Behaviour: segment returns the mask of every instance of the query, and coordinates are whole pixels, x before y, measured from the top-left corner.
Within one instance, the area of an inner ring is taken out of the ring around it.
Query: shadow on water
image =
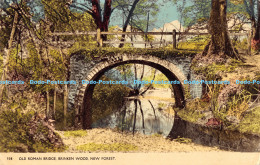
[[[174,122],[174,114],[167,113],[167,111],[173,104],[172,100],[170,101],[162,101],[158,99],[154,99],[148,96],[149,99],[136,97],[126,97],[123,107],[112,113],[106,117],[97,121],[93,123],[93,128],[111,128],[119,130],[123,132],[124,131],[132,132],[134,136],[136,132],[148,135],[157,134],[161,134],[166,137],[167,137],[171,130]]]

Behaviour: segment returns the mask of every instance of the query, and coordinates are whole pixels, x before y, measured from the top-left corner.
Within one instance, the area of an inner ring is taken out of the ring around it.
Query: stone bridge
[[[190,68],[192,57],[188,56],[179,56],[174,54],[170,56],[150,55],[120,53],[98,57],[88,56],[80,51],[71,55],[70,62],[70,80],[76,80],[78,84],[71,84],[69,87],[69,93],[68,110],[76,112],[77,116],[80,116],[83,128],[86,129],[91,128],[92,118],[92,113],[91,106],[92,96],[95,84],[82,84],[82,80],[91,81],[91,80],[96,81],[107,71],[112,68],[120,65],[133,63],[149,65],[150,66],[161,71],[170,81],[178,80],[182,83],[180,84],[173,85],[175,101],[175,106],[182,108],[185,106],[185,89],[189,89],[192,96],[195,97],[200,97],[202,88],[199,86],[190,85],[190,86],[184,84],[184,80],[190,80],[194,78],[194,74],[191,73]]]

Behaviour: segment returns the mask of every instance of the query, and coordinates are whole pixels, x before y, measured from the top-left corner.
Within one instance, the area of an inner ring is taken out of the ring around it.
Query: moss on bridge
[[[167,48],[155,48],[157,49],[151,48],[112,48],[106,47],[108,48],[87,48],[79,50],[70,50],[70,52],[71,56],[78,55],[83,55],[89,57],[87,59],[102,57],[106,56],[110,56],[118,54],[131,54],[146,55],[150,55],[158,57],[163,59],[169,57],[192,57],[198,53],[197,51],[186,50],[182,50]]]

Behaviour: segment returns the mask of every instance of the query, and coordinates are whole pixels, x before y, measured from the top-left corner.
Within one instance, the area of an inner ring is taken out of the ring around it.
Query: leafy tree
[[[11,50],[13,43],[18,22],[19,16],[17,11],[13,11],[14,15],[14,17],[12,21],[12,25],[10,29],[6,28],[2,28],[7,30],[6,31],[6,32],[11,31],[9,35],[9,37],[8,41],[6,40],[3,41],[2,44],[5,45],[5,57],[3,61],[3,69],[1,79],[1,81],[5,81],[7,77],[8,68],[8,64],[11,52]],[[0,87],[0,107],[2,103],[2,101],[3,93],[5,85],[6,84],[1,84]],[[10,12],[6,10],[6,13],[10,13]],[[8,36],[8,34],[6,33],[4,34]],[[7,37],[4,36],[5,40]],[[2,17],[1,19],[3,20]]]
[[[231,42],[230,38],[228,34],[227,15],[227,6],[229,1],[225,0],[213,0],[209,1],[193,0],[193,5],[190,6],[185,9],[184,12],[186,14],[185,23],[190,26],[195,24],[196,23],[201,23],[205,24],[205,22],[208,22],[208,26],[207,28],[211,36],[211,40],[205,48],[203,52],[203,56],[210,55],[216,55],[221,56],[225,58],[226,56],[233,57],[239,59],[238,55],[234,49]],[[175,0],[175,4],[177,2],[179,2]],[[210,5],[211,5],[211,9],[210,9]],[[209,12],[209,8],[210,10],[210,14]]]
[[[154,22],[154,20],[150,20],[149,17],[150,12],[152,16],[154,16],[158,13],[159,9],[158,4],[157,6],[156,1],[141,0],[117,0],[116,2],[115,0],[114,6],[118,6],[118,9],[121,10],[121,11],[126,18],[123,25],[123,32],[126,32],[128,25],[130,24],[132,30],[132,27],[139,29],[141,31],[148,31],[148,22],[150,23]],[[121,41],[124,41],[125,39],[125,35],[122,35],[122,37]],[[119,48],[120,47],[123,47],[124,44],[120,44]],[[147,13],[148,15],[148,21],[147,18]],[[128,5],[131,4],[133,5]]]
[[[253,45],[256,45],[256,48],[259,41],[259,15],[260,11],[259,6],[259,0],[227,0],[225,1],[226,11],[226,17],[227,21],[232,20],[233,24],[234,23],[231,27],[232,30],[243,30],[243,24],[250,22],[251,22],[251,35],[253,39]],[[193,0],[189,3],[186,3],[186,5],[183,9],[183,7],[179,8],[180,14],[184,17],[183,22],[186,27],[191,28],[208,28],[208,26],[205,26],[207,23],[210,17],[210,12],[212,4],[213,3],[209,0]],[[172,1],[176,4],[180,4],[180,0],[174,0]]]
[[[93,19],[91,17],[88,13],[81,13],[70,11],[68,7],[67,1],[46,0],[38,1],[32,1],[28,0],[26,1],[10,1],[12,2],[1,1],[1,13],[0,17],[1,23],[1,43],[1,50],[6,49],[5,54],[3,54],[9,58],[4,58],[4,73],[16,71],[18,73],[35,80],[58,80],[56,79],[64,80],[68,79],[69,56],[67,55],[70,44],[65,43],[71,41],[75,42],[73,48],[79,48],[89,46],[92,39],[91,37],[85,36],[78,38],[70,36],[60,37],[65,44],[51,40],[50,32],[81,31],[91,31],[95,28]],[[57,91],[56,88],[60,88],[60,86],[41,85],[33,85],[32,87],[35,91],[45,94],[47,101],[47,108],[46,112],[48,117],[50,106],[50,93],[52,90]],[[65,84],[64,87],[64,114],[67,110],[66,108],[67,94],[68,92]],[[21,50],[26,50],[27,58],[25,59],[17,59],[21,53]],[[0,89],[0,91],[2,97],[5,85],[3,83]],[[2,80],[9,79],[5,76],[8,74],[2,74]]]
[[[101,7],[102,3],[98,0],[87,0],[84,2],[78,1],[80,0],[75,0],[70,5],[71,8],[86,12],[88,12],[92,16],[95,21],[96,27],[102,31],[108,31],[108,28],[111,15],[116,9],[122,11],[123,14],[126,18],[125,23],[124,21],[123,31],[126,31],[126,29],[130,22],[136,26],[134,27],[142,27],[143,20],[147,20],[145,19],[135,19],[141,16],[146,16],[148,12],[146,11],[150,10],[152,15],[156,14],[158,10],[158,6],[155,4],[156,0],[151,1],[145,0],[113,0],[115,1],[109,0],[105,0],[103,9]],[[103,40],[107,40],[107,39],[106,35],[101,36]],[[141,29],[143,28],[138,28]]]
[[[207,23],[210,17],[211,6],[212,6],[211,0],[193,0],[188,2],[183,0],[183,4],[180,4],[181,2],[177,0],[173,0],[173,1],[177,6],[178,4],[178,10],[182,16],[183,18],[183,25],[189,28],[197,28],[199,27],[206,28],[206,27],[202,25],[208,24]],[[228,0],[226,1],[227,11],[227,20],[234,19],[237,17],[237,19],[239,19],[238,23],[243,22],[241,23],[247,22],[247,19],[245,19],[246,10],[244,5],[240,3],[235,2],[235,0]],[[197,25],[199,26],[194,26]]]
[[[202,24],[208,21],[210,14],[211,5],[211,1],[209,0],[193,0],[189,3],[187,4],[186,2],[186,7],[183,6],[178,3],[181,3],[177,0],[172,1],[176,4],[179,4],[179,7],[178,10],[183,13],[179,13],[182,15],[183,19],[184,26],[189,27],[190,27],[195,24]]]
[[[84,2],[86,3],[76,0],[71,3],[69,3],[69,5],[72,9],[76,9],[81,11],[89,13],[93,18],[95,22],[97,29],[99,29],[102,31],[108,31],[108,27],[110,19],[111,13],[113,12],[112,5],[112,0],[105,0],[104,7],[104,11],[102,11],[101,4],[99,0],[87,0]],[[101,36],[103,40],[107,40],[107,36],[103,35]]]

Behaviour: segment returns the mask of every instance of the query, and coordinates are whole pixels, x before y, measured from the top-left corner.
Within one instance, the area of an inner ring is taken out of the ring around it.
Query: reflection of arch
[[[110,57],[109,58],[105,57],[99,63],[94,66],[86,77],[85,81],[89,81],[93,80],[96,81],[103,75],[105,71],[117,66],[130,63],[135,63],[148,65],[155,68],[159,70],[171,81],[177,80],[181,82],[181,84],[173,85],[175,101],[175,105],[178,107],[183,108],[185,104],[184,91],[184,86],[183,81],[186,79],[181,70],[177,66],[170,62],[153,56],[145,55],[146,56],[138,55],[129,55],[123,54],[125,55],[118,55]],[[93,84],[84,84],[80,87],[79,94],[76,96],[75,107],[82,115],[82,123],[83,129],[87,129],[91,128],[92,118],[92,111],[91,109],[92,97],[95,85]]]

